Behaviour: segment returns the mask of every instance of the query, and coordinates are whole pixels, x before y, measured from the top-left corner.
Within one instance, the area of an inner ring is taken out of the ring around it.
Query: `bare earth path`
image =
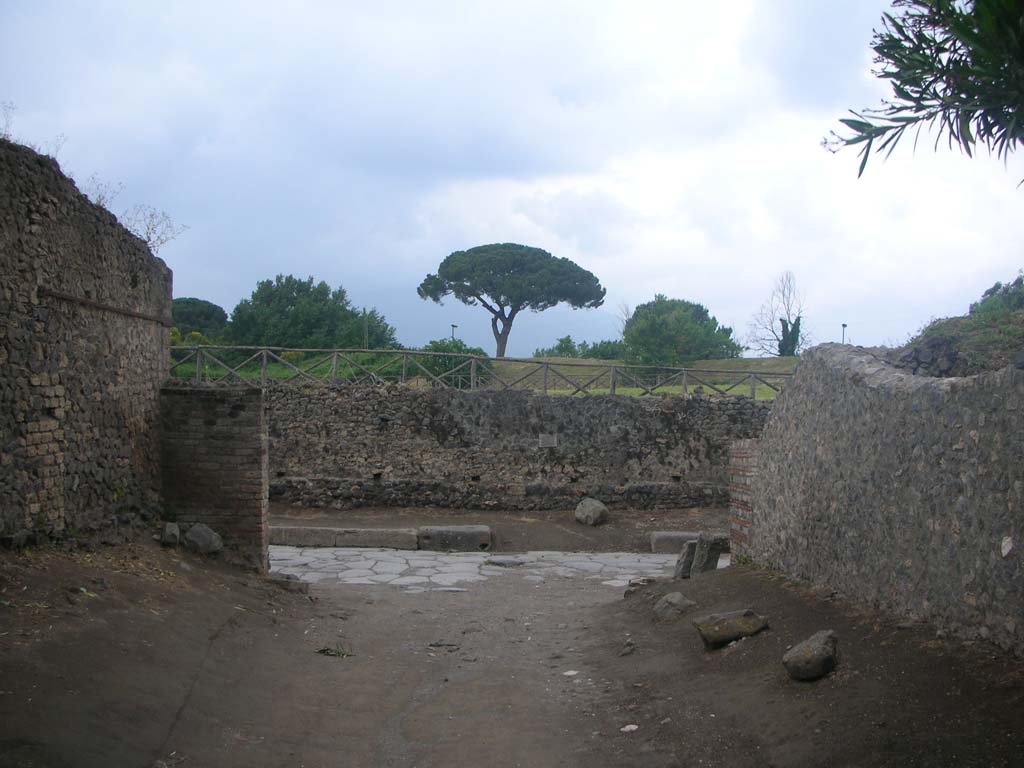
[[[614,574],[538,559],[510,567],[473,565],[479,579],[413,583],[315,584],[310,600],[229,568],[146,543],[69,556],[54,553],[0,554],[0,767],[156,766],[403,766],[726,766],[1015,766],[1024,750],[1024,672],[1020,663],[986,647],[938,638],[928,626],[901,628],[883,618],[748,568],[732,567],[687,583],[655,583],[624,600]],[[652,621],[651,603],[661,592],[681,588],[706,611],[753,605],[770,616],[771,630],[724,650],[707,653],[686,618],[666,624]],[[779,661],[786,647],[821,628],[833,628],[840,637],[840,670],[814,685],[788,681]],[[281,551],[274,560],[295,566],[304,553]],[[447,555],[414,567],[443,573]],[[623,572],[652,561],[625,554]],[[363,569],[384,575],[397,566]],[[598,553],[575,562],[602,563]],[[377,552],[373,564],[390,560]]]

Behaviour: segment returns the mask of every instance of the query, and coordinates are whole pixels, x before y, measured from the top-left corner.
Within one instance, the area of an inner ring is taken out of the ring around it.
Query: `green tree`
[[[227,324],[227,315],[224,309],[214,303],[196,298],[175,298],[172,303],[172,314],[173,324],[184,337],[195,331],[209,338],[216,338],[221,335]]]
[[[872,151],[890,153],[908,128],[937,127],[936,148],[943,135],[971,157],[977,142],[1004,159],[1024,140],[1024,4],[1019,0],[894,0],[894,12],[883,15],[883,30],[875,32],[872,42],[876,62],[875,76],[890,81],[894,96],[876,109],[865,110],[841,121],[852,133],[844,137],[834,133],[824,143],[832,150],[861,144],[859,175],[863,172]]]
[[[477,361],[476,371],[478,377],[490,372],[492,367],[486,353],[482,348],[469,346],[460,339],[442,338],[428,342],[420,351],[450,355],[450,357],[417,357],[419,364],[438,377],[457,388],[469,388],[471,384],[471,370],[469,366],[457,367],[465,361],[458,356],[475,356],[483,359]]]
[[[496,344],[496,357],[504,357],[510,332],[516,316],[526,308],[539,313],[564,301],[575,309],[599,307],[603,302],[605,290],[593,274],[566,258],[557,258],[542,249],[509,243],[479,246],[450,254],[440,265],[436,274],[429,274],[417,289],[419,296],[439,303],[449,294],[469,306],[480,305],[491,314],[491,325]]]
[[[233,310],[229,327],[230,338],[237,344],[277,346],[296,348],[362,348],[365,341],[370,348],[396,347],[395,331],[376,310],[358,310],[352,306],[343,288],[332,289],[325,281],[315,282],[312,277],[303,280],[290,275],[279,275],[273,280],[265,280],[258,283],[250,298],[242,300]]]
[[[573,340],[570,334],[566,336],[558,339],[552,347],[546,348],[539,348],[534,351],[534,358],[552,357],[563,358],[576,358],[581,356],[580,351],[580,346],[586,347],[586,342],[582,342],[579,346]]]
[[[720,325],[704,306],[690,301],[674,299],[658,294],[653,301],[637,306],[624,328],[624,340],[632,358],[641,364],[667,366],[680,365],[696,360],[738,357],[744,348],[732,338],[732,328]]]

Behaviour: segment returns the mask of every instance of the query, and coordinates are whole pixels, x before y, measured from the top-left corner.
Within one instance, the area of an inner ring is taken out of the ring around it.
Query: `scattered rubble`
[[[179,546],[181,537],[180,530],[178,524],[173,522],[166,522],[160,539],[161,546],[174,547]]]
[[[669,621],[679,617],[697,605],[697,603],[687,598],[680,592],[670,592],[659,599],[655,604],[653,609],[656,617],[662,621]]]
[[[792,680],[813,681],[825,676],[834,669],[837,663],[837,644],[838,640],[833,630],[824,630],[818,632],[789,650],[783,657],[783,663]]]
[[[588,497],[580,501],[575,510],[575,518],[577,522],[592,526],[600,525],[606,522],[608,518],[608,510],[605,504],[598,500],[593,498]]]
[[[186,546],[190,549],[204,555],[215,554],[223,550],[223,542],[220,535],[204,524],[200,523],[191,526],[185,535]]]
[[[767,618],[759,615],[751,609],[742,610],[717,614],[711,614],[693,621],[707,649],[715,649],[741,638],[755,635],[769,626]]]

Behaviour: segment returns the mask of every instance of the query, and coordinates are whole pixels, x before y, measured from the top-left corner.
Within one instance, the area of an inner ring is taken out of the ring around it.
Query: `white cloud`
[[[859,181],[853,152],[830,156],[818,144],[846,107],[866,107],[885,90],[868,72],[870,32],[888,2],[872,0],[833,9],[813,0],[718,4],[691,2],[567,2],[334,3],[305,1],[292,3],[248,2],[162,5],[107,1],[79,7],[43,2],[5,10],[0,30],[0,71],[17,74],[0,85],[0,98],[18,103],[18,133],[42,144],[60,132],[70,136],[61,161],[83,178],[93,172],[126,184],[125,203],[143,201],[165,208],[191,230],[165,249],[180,295],[200,295],[231,307],[263,277],[287,271],[343,284],[357,303],[379,306],[409,344],[420,344],[458,322],[468,341],[490,347],[488,324],[479,311],[424,303],[414,296],[417,282],[451,251],[493,241],[522,241],[574,259],[598,275],[609,290],[606,308],[649,300],[656,291],[699,301],[740,332],[779,272],[791,268],[807,298],[810,330],[821,340],[837,337],[840,321],[861,344],[903,338],[932,316],[960,312],[992,282],[1009,277],[1022,265],[1018,221],[1024,168],[1017,159],[1007,169],[993,160],[901,146],[890,161],[873,160]],[[602,314],[554,312],[529,317],[512,335],[511,349],[521,355],[572,330],[595,340],[614,331],[614,321]]]

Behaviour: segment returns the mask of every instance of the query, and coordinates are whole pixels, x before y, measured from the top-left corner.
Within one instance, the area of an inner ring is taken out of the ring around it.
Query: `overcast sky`
[[[0,101],[16,103],[13,134],[47,147],[59,133],[68,137],[57,159],[80,183],[93,174],[125,186],[113,209],[146,202],[190,228],[160,253],[174,272],[175,295],[208,298],[229,310],[262,279],[286,272],[343,285],[356,305],[378,307],[410,347],[451,333],[493,352],[487,313],[449,299],[443,306],[418,299],[415,286],[450,252],[490,242],[521,242],[570,258],[598,275],[608,293],[600,310],[557,309],[519,317],[510,337],[509,355],[527,355],[565,333],[591,341],[617,336],[616,308],[650,300],[656,292],[701,302],[741,336],[780,271],[792,270],[806,299],[807,327],[819,341],[838,340],[842,321],[858,344],[902,342],[931,318],[960,313],[993,282],[1013,277],[1021,266],[1024,162],[962,157],[957,151],[905,144],[887,162],[875,158],[859,181],[855,151],[831,155],[819,143],[847,109],[874,105],[886,91],[870,74],[870,37],[888,3],[881,0],[807,0],[623,2],[455,2],[261,2],[132,2],[13,0],[0,4]]]

